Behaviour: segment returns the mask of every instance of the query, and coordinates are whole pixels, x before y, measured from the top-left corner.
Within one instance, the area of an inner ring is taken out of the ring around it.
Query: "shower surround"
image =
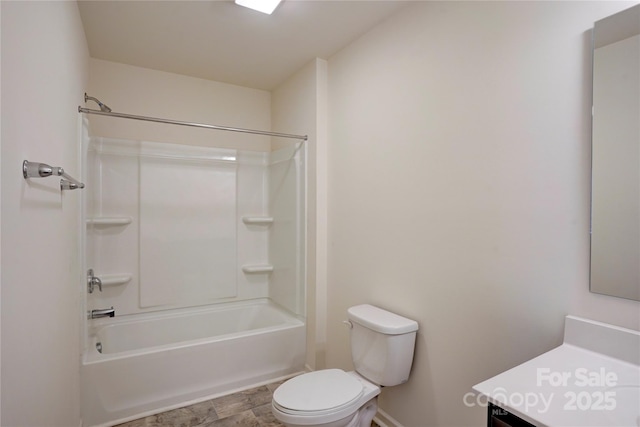
[[[89,137],[85,125],[83,141],[85,163],[83,177],[87,183],[83,213],[86,229],[83,240],[85,273],[90,268],[102,283],[102,293],[94,286],[93,292],[86,291],[86,312],[113,307],[116,317],[84,320],[85,343],[82,369],[83,425],[109,425],[272,380],[303,371],[305,354],[304,217],[305,143],[291,143],[285,148],[269,152],[245,151],[185,145]]]

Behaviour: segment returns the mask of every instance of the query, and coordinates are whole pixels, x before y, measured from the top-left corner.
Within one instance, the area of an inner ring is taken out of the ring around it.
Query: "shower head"
[[[85,99],[85,103],[89,100],[91,100],[97,103],[101,111],[106,112],[111,112],[112,110],[108,106],[104,104],[100,101],[94,97],[89,96],[85,93],[84,97]]]

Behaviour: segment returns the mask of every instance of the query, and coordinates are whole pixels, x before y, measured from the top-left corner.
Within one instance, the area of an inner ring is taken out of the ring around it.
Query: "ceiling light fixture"
[[[277,7],[282,0],[235,0],[235,3],[242,6],[267,14],[271,14]]]

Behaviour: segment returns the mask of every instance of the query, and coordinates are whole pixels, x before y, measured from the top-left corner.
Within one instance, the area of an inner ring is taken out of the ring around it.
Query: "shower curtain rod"
[[[265,131],[239,128],[213,125],[159,118],[150,117],[127,114],[85,108],[78,106],[78,113],[94,114],[114,117],[162,123],[210,129],[246,133],[255,134],[285,138],[300,139],[304,141],[308,140],[308,135],[298,135]]]

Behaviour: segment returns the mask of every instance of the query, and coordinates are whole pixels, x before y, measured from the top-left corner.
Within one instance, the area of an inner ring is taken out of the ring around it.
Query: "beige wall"
[[[484,409],[464,407],[462,397],[474,384],[557,345],[561,341],[563,316],[570,313],[640,330],[639,303],[588,293],[589,150],[590,60],[588,31],[594,21],[629,6],[631,2],[421,2],[412,4],[329,60],[329,135],[324,134],[324,62],[316,61],[271,94],[261,91],[92,60],[90,93],[120,112],[269,130],[273,108],[273,131],[316,134],[316,204],[316,265],[313,280],[317,321],[311,332],[317,344],[309,364],[323,367],[324,284],[328,287],[326,365],[350,369],[347,331],[341,323],[348,306],[367,301],[415,319],[421,324],[411,382],[382,392],[381,408],[407,426],[484,424]],[[77,192],[59,192],[55,178],[25,182],[18,172],[24,158],[62,166],[71,172],[77,167],[77,110],[89,76],[88,53],[75,2],[2,2],[2,277],[1,425],[79,426],[79,303],[77,247]],[[283,116],[294,104],[280,107],[279,95],[303,102],[309,88],[285,91],[316,75],[316,128],[296,130]],[[250,144],[244,148],[269,149],[270,141],[253,136],[210,136],[212,131],[194,129],[181,136],[205,145]],[[174,127],[149,124],[153,129],[111,128],[104,117],[93,120],[95,133],[134,138],[152,132],[158,141],[175,140]],[[327,256],[327,279],[322,265]]]
[[[25,159],[64,167],[72,176],[78,172],[78,106],[81,102],[88,78],[88,52],[76,2],[3,2],[2,7],[2,147],[2,278],[1,312],[2,316],[2,426],[80,426],[79,365],[80,311],[79,264],[77,253],[79,223],[78,190],[61,193],[58,178],[23,180],[20,163]]]
[[[588,293],[589,234],[590,100],[590,29],[594,21],[633,4],[609,2],[415,2],[329,59],[328,236],[328,283],[327,366],[351,368],[347,330],[341,322],[349,305],[371,303],[417,320],[420,325],[412,377],[407,384],[383,390],[380,400],[381,408],[406,426],[448,426],[481,425],[485,422],[485,408],[466,408],[462,399],[472,385],[550,349],[561,343],[564,315],[575,314],[640,330],[640,304]]]
[[[306,235],[307,333],[307,366],[311,369],[319,369],[324,367],[324,350],[326,338],[326,175],[326,166],[327,62],[321,59],[315,59],[297,72],[272,92],[272,122],[274,131],[287,133],[306,134],[309,138],[306,143],[307,153],[307,192],[306,197],[307,223]],[[274,141],[274,148],[278,146],[281,141]]]
[[[133,66],[95,59],[90,59],[90,81],[88,94],[97,98],[112,108],[114,112],[248,129],[267,130],[271,129],[270,92]],[[270,149],[270,138],[266,136],[202,129],[91,115],[91,135],[174,143],[187,140],[189,144],[266,151]],[[84,105],[92,109],[98,109],[95,103],[90,101]]]

